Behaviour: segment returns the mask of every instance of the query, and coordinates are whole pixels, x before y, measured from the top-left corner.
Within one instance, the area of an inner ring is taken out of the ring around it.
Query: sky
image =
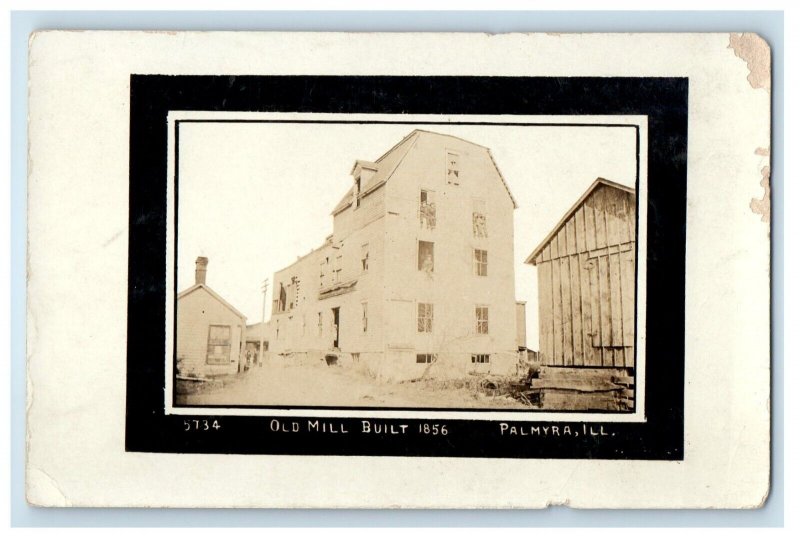
[[[248,317],[248,324],[262,321],[262,280],[270,278],[269,303],[273,273],[320,245],[333,229],[332,210],[353,182],[349,173],[356,159],[375,160],[417,127],[452,135],[489,147],[518,204],[514,217],[515,281],[517,300],[527,301],[528,347],[538,350],[537,282],[536,268],[523,262],[598,176],[634,187],[636,170],[635,131],[631,128],[547,126],[364,124],[182,123],[179,130],[178,291],[194,285],[194,260],[199,256],[209,257],[207,284]]]

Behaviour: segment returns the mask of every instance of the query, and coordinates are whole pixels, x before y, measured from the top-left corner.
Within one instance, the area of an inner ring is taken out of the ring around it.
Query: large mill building
[[[270,354],[273,358],[294,357],[352,363],[383,379],[410,379],[427,376],[460,377],[474,372],[512,374],[517,366],[517,307],[514,285],[513,214],[516,203],[488,148],[455,137],[416,129],[375,161],[357,160],[352,168],[352,186],[333,210],[333,233],[314,251],[274,274],[272,316],[269,325]]]

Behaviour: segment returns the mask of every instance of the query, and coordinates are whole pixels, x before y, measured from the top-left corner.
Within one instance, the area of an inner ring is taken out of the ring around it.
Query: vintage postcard
[[[511,508],[567,504],[578,507],[757,507],[769,490],[769,236],[770,58],[768,45],[755,34],[539,35],[40,32],[31,37],[28,500],[47,506],[387,507]],[[167,476],[173,488],[153,488]],[[93,292],[81,290],[75,271]]]

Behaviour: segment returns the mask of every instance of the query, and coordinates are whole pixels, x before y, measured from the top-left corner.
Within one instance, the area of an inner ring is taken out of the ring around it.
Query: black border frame
[[[132,75],[130,118],[130,199],[126,445],[127,451],[262,454],[299,454],[560,458],[653,459],[683,459],[684,328],[688,82],[686,78],[290,76],[188,76]],[[646,423],[533,422],[533,426],[549,427],[545,435],[503,436],[496,420],[453,420],[379,419],[372,421],[390,425],[409,424],[410,435],[398,436],[359,433],[361,418],[325,419],[349,434],[272,431],[271,426],[319,419],[310,412],[308,417],[190,416],[164,415],[164,357],[167,142],[167,113],[171,110],[372,113],[397,114],[648,115],[648,170],[646,380]],[[429,436],[416,433],[416,423],[448,424],[448,436]],[[193,420],[217,420],[221,428],[192,427]],[[570,435],[563,435],[565,425],[570,427]]]
[[[639,193],[641,146],[641,133],[639,125],[620,123],[570,123],[566,122],[538,123],[530,122],[514,123],[462,121],[425,121],[331,120],[215,119],[177,119],[173,121],[174,158],[173,167],[175,196],[173,206],[174,254],[173,265],[174,276],[178,271],[178,192],[180,183],[179,172],[180,153],[179,148],[181,123],[237,123],[306,124],[357,124],[364,125],[381,124],[418,126],[423,125],[469,125],[531,127],[560,127],[627,128],[632,129],[636,135],[635,154],[636,169],[634,189],[636,190],[635,231],[637,245],[639,237]],[[431,407],[404,407],[296,405],[196,404],[177,404],[177,395],[173,389],[171,405],[175,409],[277,409],[281,410],[292,409],[313,410],[317,409],[364,410],[415,411],[493,412],[500,411],[511,414],[528,414],[555,413],[550,409],[518,409]],[[559,414],[616,415],[634,415],[639,392],[634,384],[634,407],[629,410],[610,411],[606,410],[558,410]],[[638,365],[638,321],[634,327],[634,376]],[[178,371],[177,362],[177,339],[173,337],[172,361],[174,374]],[[177,313],[177,299],[179,293],[176,276],[173,280],[173,312]],[[634,282],[638,282],[639,274],[639,252],[637,247],[634,270]],[[634,307],[634,319],[638,320],[638,295],[636,293]],[[175,313],[173,321],[173,335],[177,335],[177,316]],[[592,368],[582,365],[575,365],[571,368]]]

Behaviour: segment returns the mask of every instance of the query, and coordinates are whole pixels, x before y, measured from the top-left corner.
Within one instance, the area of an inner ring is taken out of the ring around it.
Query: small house
[[[207,285],[206,278],[208,259],[202,256],[196,259],[195,285],[179,293],[177,301],[177,327],[176,338],[178,375],[194,377],[208,377],[229,374],[234,374],[243,369],[246,317]]]

